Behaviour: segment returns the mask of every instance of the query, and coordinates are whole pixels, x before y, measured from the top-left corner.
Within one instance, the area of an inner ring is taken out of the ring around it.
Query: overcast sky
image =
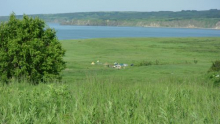
[[[0,16],[7,16],[13,12],[17,15],[28,14],[49,14],[60,13],[81,12],[105,11],[171,11],[192,10],[203,10],[216,9],[220,9],[220,0],[0,0]]]

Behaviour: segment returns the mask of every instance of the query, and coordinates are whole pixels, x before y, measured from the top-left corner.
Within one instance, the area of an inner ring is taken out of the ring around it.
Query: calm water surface
[[[61,25],[54,23],[48,23],[48,26],[55,29],[57,32],[58,39],[62,40],[71,39],[80,39],[99,38],[103,38],[122,37],[220,37],[220,30],[208,29],[197,29],[177,28],[155,28],[135,27],[119,27],[99,26],[77,26]]]

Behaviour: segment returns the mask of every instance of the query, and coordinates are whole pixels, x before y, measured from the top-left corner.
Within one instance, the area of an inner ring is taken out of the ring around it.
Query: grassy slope
[[[0,86],[0,123],[132,123],[220,123],[220,96],[219,89],[206,84],[210,83],[204,76],[211,65],[211,61],[217,60],[220,56],[220,38],[118,38],[116,39],[100,39],[78,40],[70,40],[62,41],[63,46],[67,50],[65,59],[67,62],[67,69],[63,71],[64,79],[67,83],[63,84],[41,84],[37,86],[31,86],[23,83],[19,84],[15,83],[9,86]],[[102,65],[91,66],[90,63],[98,60],[103,63],[107,62],[110,63],[116,62],[139,65],[143,60],[152,61],[153,65],[149,66],[135,66],[120,70],[116,70],[112,68],[107,68]],[[158,65],[154,64],[156,60],[160,61]],[[198,62],[197,64],[193,63],[195,58]]]

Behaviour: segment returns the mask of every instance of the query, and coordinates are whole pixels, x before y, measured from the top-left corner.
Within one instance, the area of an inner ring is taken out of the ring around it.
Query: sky
[[[203,10],[216,9],[220,9],[220,0],[0,0],[0,16],[7,16],[11,14],[14,11],[16,15],[31,14],[49,14],[62,13],[83,12],[87,12],[108,11],[140,11],[144,12],[157,11],[171,11],[192,10]]]

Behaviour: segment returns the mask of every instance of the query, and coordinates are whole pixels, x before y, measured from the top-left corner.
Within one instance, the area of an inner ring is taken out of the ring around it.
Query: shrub
[[[198,62],[198,60],[196,59],[194,59],[194,64],[197,64]]]
[[[220,60],[216,60],[215,62],[212,62],[212,66],[210,67],[209,72],[213,71],[216,72],[220,71]]]
[[[150,61],[143,61],[137,64],[139,66],[148,66],[152,65],[152,62]]]
[[[208,73],[209,71],[210,76],[209,77],[213,82],[214,86],[220,86],[220,79],[219,75],[220,69],[220,60],[216,60],[216,61],[212,63],[212,65],[209,70]]]
[[[214,71],[210,72],[210,70],[208,74],[207,73],[207,77],[213,84],[213,86],[218,87],[220,86],[220,80],[219,73],[217,72],[212,72]]]
[[[15,13],[11,14],[8,22],[2,23],[1,22],[0,29],[0,73],[2,81],[6,82],[13,77],[19,78],[24,77],[31,81],[35,83],[46,80],[55,79],[61,79],[60,73],[65,67],[65,61],[64,63],[63,58],[65,51],[62,47],[56,36],[56,31],[46,26],[45,22],[38,18],[33,18],[26,16],[28,15],[23,15],[23,20],[16,19]]]

